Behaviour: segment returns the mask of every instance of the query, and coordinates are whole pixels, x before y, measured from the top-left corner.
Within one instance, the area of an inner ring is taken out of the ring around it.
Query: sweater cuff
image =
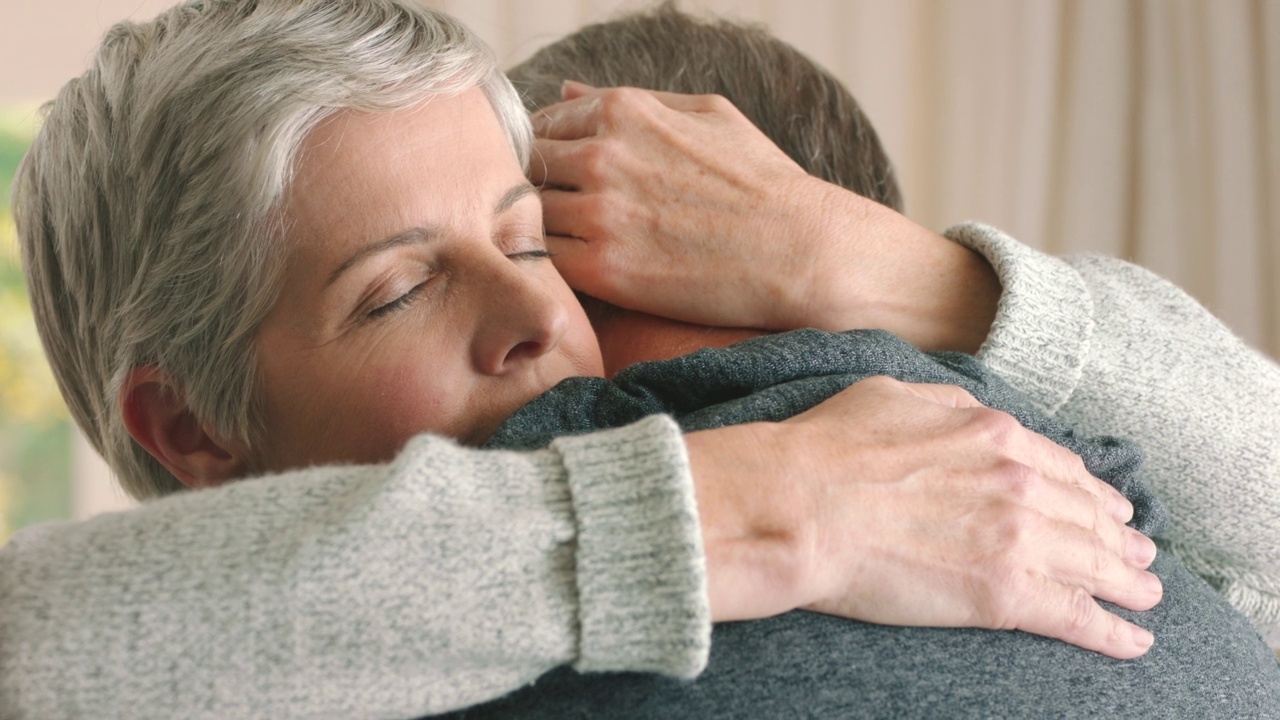
[[[654,416],[620,429],[557,439],[552,445],[563,456],[577,522],[576,573],[579,597],[580,644],[576,668],[582,671],[649,671],[687,678],[696,676],[706,665],[710,644],[711,624],[704,555],[694,490],[686,449],[678,425],[667,416]]]
[[[945,232],[946,237],[983,255],[993,267],[1002,285],[1002,292],[992,329],[976,356],[1052,416],[1070,397],[1080,382],[1094,327],[1092,299],[1084,282],[1075,269],[1063,261],[1022,244],[993,227],[971,222],[955,226]]]

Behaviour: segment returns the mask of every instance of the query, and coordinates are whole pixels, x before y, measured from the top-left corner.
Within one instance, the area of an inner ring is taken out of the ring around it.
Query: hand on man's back
[[[762,617],[798,607],[883,624],[1019,630],[1055,638],[1117,658],[1135,658],[1150,649],[1152,634],[1101,608],[1096,597],[1136,611],[1153,608],[1163,595],[1159,578],[1146,571],[1157,551],[1151,540],[1124,525],[1134,510],[1118,491],[1088,474],[1077,456],[1019,425],[1011,416],[982,406],[962,389],[937,385],[913,385],[881,377],[864,380],[809,411],[779,424],[751,424],[688,436],[709,566],[713,618],[722,620]],[[731,430],[751,436],[733,452],[712,437]]]

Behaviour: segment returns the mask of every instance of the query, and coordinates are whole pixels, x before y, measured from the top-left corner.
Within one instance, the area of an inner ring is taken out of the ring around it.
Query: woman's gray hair
[[[68,83],[44,111],[44,123],[14,182],[14,211],[33,308],[44,346],[73,417],[118,475],[127,492],[138,499],[171,493],[184,487],[128,435],[123,420],[121,388],[132,368],[154,365],[176,380],[191,411],[224,438],[237,438],[252,450],[264,430],[254,334],[274,302],[285,252],[285,223],[278,210],[301,141],[322,119],[344,108],[381,112],[406,107],[433,95],[453,94],[478,85],[485,92],[521,161],[527,162],[531,139],[527,116],[488,48],[458,21],[407,0],[193,0],[143,24],[119,23],[108,32],[89,71]]]
[[[807,172],[899,211],[904,205],[893,167],[873,127],[850,92],[826,70],[760,26],[712,18],[704,20],[679,10],[673,2],[665,2],[656,8],[585,27],[543,48],[508,73],[531,111],[559,101],[562,80],[573,79],[603,87],[624,85],[671,92],[723,95]]]

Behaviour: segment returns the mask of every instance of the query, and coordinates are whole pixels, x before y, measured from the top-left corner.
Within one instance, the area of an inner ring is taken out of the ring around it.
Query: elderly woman
[[[753,617],[804,605],[836,610],[857,605],[859,576],[839,563],[857,556],[836,533],[805,536],[842,551],[790,579],[755,561],[760,530],[782,534],[762,501],[745,524],[732,512],[757,495],[703,482],[736,471],[748,488],[783,456],[774,441],[836,432],[838,420],[894,434],[888,415],[866,415],[868,402],[917,393],[916,410],[954,418],[918,392],[896,386],[859,386],[791,423],[688,438],[699,497],[695,510],[682,450],[668,421],[557,442],[553,450],[532,454],[470,453],[426,435],[431,430],[477,441],[508,414],[564,377],[600,370],[600,358],[578,305],[547,259],[535,200],[519,165],[528,131],[505,82],[459,25],[424,10],[389,2],[207,2],[177,8],[149,27],[119,27],[104,45],[99,66],[60,97],[26,168],[18,201],[22,238],[46,344],[76,417],[139,496],[330,461],[387,463],[306,470],[188,495],[92,523],[30,532],[5,551],[3,696],[16,714],[366,714],[374,717],[442,710],[496,696],[554,665],[694,673],[704,659],[708,603],[715,617]],[[1073,470],[1044,470],[1095,522],[1106,523],[1108,496]],[[823,482],[827,514],[855,527],[858,495]],[[114,595],[64,596],[59,589],[131,577]],[[1137,638],[1097,638],[1113,654],[1141,653]],[[85,631],[102,653],[67,655]],[[700,542],[707,541],[711,589],[703,590]],[[133,704],[102,708],[103,692]],[[795,483],[772,506],[803,496]]]

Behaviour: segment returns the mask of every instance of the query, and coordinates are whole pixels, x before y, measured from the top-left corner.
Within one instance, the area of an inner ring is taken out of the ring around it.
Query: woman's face
[[[567,377],[602,374],[600,352],[583,310],[546,255],[539,197],[526,178],[484,94],[474,88],[458,96],[435,98],[408,109],[387,113],[342,112],[323,122],[305,141],[284,206],[291,250],[277,303],[260,328],[257,338],[268,433],[259,455],[265,470],[275,470],[333,461],[372,462],[389,460],[412,435],[428,430],[479,444],[514,410]]]

